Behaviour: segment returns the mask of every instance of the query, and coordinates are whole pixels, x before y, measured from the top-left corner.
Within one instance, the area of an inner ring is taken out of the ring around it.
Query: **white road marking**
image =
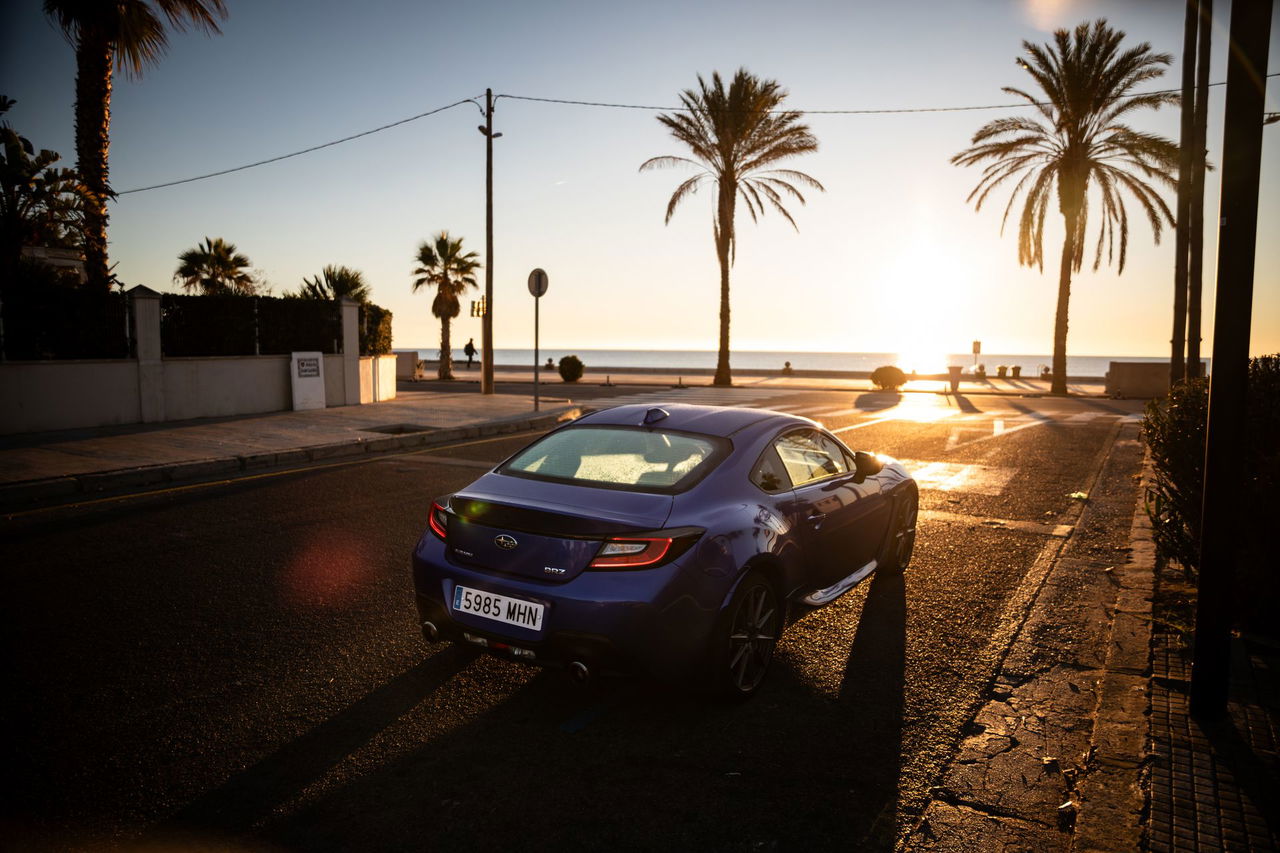
[[[948,462],[931,462],[900,460],[914,478],[921,489],[999,496],[1004,492],[1016,472],[1014,468],[1008,468]]]

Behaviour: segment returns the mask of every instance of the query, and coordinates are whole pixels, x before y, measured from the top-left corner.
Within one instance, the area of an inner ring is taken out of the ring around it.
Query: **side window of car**
[[[844,454],[835,443],[812,430],[796,430],[780,436],[774,443],[782,463],[793,482],[797,486],[807,482],[847,472],[850,470]]]
[[[751,482],[764,491],[770,493],[774,493],[791,488],[791,480],[786,470],[782,464],[774,447],[770,446],[763,452],[753,468],[750,477]]]
[[[818,433],[817,438],[820,444],[826,452],[830,454],[833,459],[839,460],[842,465],[842,472],[855,470],[856,464],[853,454],[838,441],[826,433]]]

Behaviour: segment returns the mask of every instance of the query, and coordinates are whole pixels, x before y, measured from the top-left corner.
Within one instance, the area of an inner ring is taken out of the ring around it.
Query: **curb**
[[[299,465],[312,462],[342,459],[370,454],[427,448],[461,440],[552,428],[558,423],[582,417],[584,407],[560,407],[535,416],[516,416],[465,426],[374,438],[356,436],[350,439],[298,448],[118,469],[0,484],[0,506],[5,512],[33,509],[44,503],[78,496],[99,497],[111,492],[146,486],[195,481]]]
[[[1136,544],[1147,522],[1140,487],[1135,507],[1130,476],[1138,465],[1149,472],[1149,455],[1133,453],[1128,468],[1109,468],[1123,446],[1136,444],[1118,423],[1100,454],[1088,489],[1089,499],[1073,521],[1074,533],[1060,544],[1047,543],[1005,608],[1017,621],[987,689],[961,731],[953,755],[941,766],[924,802],[895,848],[902,851],[981,850],[991,849],[1101,851],[1140,849],[1145,800],[1142,788],[1147,730],[1147,696],[1153,552]],[[1124,542],[1131,550],[1121,563],[1088,546],[1098,512],[1108,519],[1117,546]]]
[[[1120,849],[1140,850],[1145,832],[1146,794],[1145,783],[1150,704],[1149,687],[1156,549],[1144,502],[1154,475],[1149,448],[1145,455],[1137,505],[1131,526],[1129,560],[1117,571],[1119,586],[1093,736],[1091,769],[1080,783],[1081,811],[1077,822],[1074,850],[1099,852]]]

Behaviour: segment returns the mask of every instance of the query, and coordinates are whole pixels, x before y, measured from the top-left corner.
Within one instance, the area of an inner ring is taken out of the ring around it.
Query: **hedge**
[[[1236,612],[1240,624],[1251,630],[1276,634],[1275,605],[1280,602],[1280,575],[1268,537],[1280,506],[1280,355],[1269,355],[1250,360],[1244,443],[1234,463],[1240,466],[1243,479],[1237,542]],[[1155,479],[1147,496],[1147,511],[1152,520],[1154,539],[1161,558],[1178,562],[1190,577],[1198,575],[1206,429],[1208,417],[1208,382],[1196,379],[1176,386],[1167,400],[1154,400],[1148,404],[1142,432],[1151,453]]]
[[[0,320],[3,324],[2,357],[9,360],[93,359],[130,357],[130,348],[126,297],[117,291],[105,291],[52,285],[6,288],[0,308]]]

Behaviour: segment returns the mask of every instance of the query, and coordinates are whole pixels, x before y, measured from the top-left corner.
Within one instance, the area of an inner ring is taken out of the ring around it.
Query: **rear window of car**
[[[580,426],[556,431],[516,454],[499,468],[500,473],[532,478],[638,491],[680,491],[693,485],[714,467],[728,451],[728,441],[716,437],[669,431],[615,426]]]

